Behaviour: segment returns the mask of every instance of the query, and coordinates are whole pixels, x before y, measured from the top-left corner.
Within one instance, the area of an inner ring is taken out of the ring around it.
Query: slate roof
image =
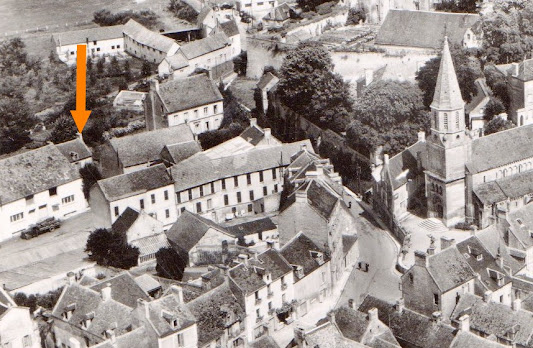
[[[240,34],[238,26],[235,20],[229,20],[231,21],[227,21],[220,24],[220,27],[227,37],[230,37],[235,36]]]
[[[158,94],[162,101],[168,113],[172,113],[205,105],[217,102],[222,101],[223,97],[213,81],[207,76],[203,74],[199,74],[182,79],[172,80],[168,82],[160,84]]]
[[[167,238],[163,232],[158,234],[149,236],[138,239],[131,241],[131,245],[138,248],[141,256],[149,255],[151,254],[155,254],[159,249],[168,247],[169,246]]]
[[[180,143],[194,140],[194,136],[188,124],[181,124],[172,127],[159,129],[135,134],[117,138],[113,138],[109,140],[114,150],[117,154],[123,166],[128,167],[158,160],[161,151],[165,145]]]
[[[197,214],[185,210],[179,217],[177,221],[173,224],[169,230],[165,232],[166,236],[173,244],[178,246],[183,250],[188,252],[197,244],[209,229],[214,229],[221,233],[226,234],[229,240],[234,236],[231,234],[218,224]]]
[[[533,59],[522,60],[519,64],[517,78],[522,81],[529,81],[533,80]],[[497,67],[504,71],[507,75],[512,76],[514,72],[514,66],[511,64],[506,64],[504,65],[498,65]]]
[[[195,141],[188,141],[184,142],[175,144],[165,145],[161,154],[163,158],[166,154],[172,162],[173,164],[177,164],[186,159],[197,153],[202,151],[200,145]]]
[[[503,257],[505,267],[510,267],[513,275],[520,270],[523,266],[516,259],[510,255],[509,251],[505,245],[505,242],[502,235],[501,235],[497,225],[492,225],[487,228],[477,232],[476,236],[487,250],[488,250],[494,258],[499,254]]]
[[[499,338],[509,340],[509,333],[512,328],[516,328],[515,339],[516,345],[527,347],[533,347],[533,342],[532,338],[533,332],[533,313],[522,310],[515,311],[510,306],[495,302],[485,302],[479,297],[466,293],[461,296],[461,297],[451,316],[451,320],[455,321],[465,313],[468,313],[470,317],[470,327],[478,332],[481,332],[487,335],[494,335]]]
[[[312,256],[311,251],[320,252],[323,254],[323,261],[327,263],[331,259],[325,254],[323,249],[316,245],[314,242],[301,232],[300,232],[283,246],[280,252],[285,259],[292,265],[298,265],[303,267],[304,277],[310,274],[325,263],[320,264],[317,259]],[[303,278],[298,279],[295,275],[295,282],[296,282]]]
[[[474,188],[474,192],[482,203],[489,205],[507,200],[507,198],[513,199],[522,197],[529,194],[533,193],[533,171],[528,171],[517,174],[494,181],[483,183]]]
[[[61,45],[84,44],[87,42],[107,40],[114,39],[118,39],[123,37],[123,31],[124,25],[116,25],[114,26],[109,26],[85,29],[81,30],[77,30],[53,34],[52,38],[57,46]]]
[[[375,43],[379,45],[385,45],[400,46],[433,49],[439,49],[442,45],[443,36],[448,36],[452,44],[462,44],[466,30],[473,27],[476,23],[480,21],[480,16],[476,14],[468,14],[430,11],[421,11],[399,10],[391,9],[388,13],[376,37]]]
[[[150,274],[146,273],[142,274],[142,275],[135,277],[135,281],[143,291],[147,293],[154,290],[162,287],[162,285],[153,277]]]
[[[180,47],[180,50],[185,57],[189,60],[193,59],[214,51],[219,50],[229,45],[228,41],[228,37],[223,33],[219,33],[207,37],[203,39],[196,40],[185,44]]]
[[[78,169],[69,162],[57,148],[55,145],[48,145],[43,147],[11,156],[0,160],[0,206],[31,195],[80,179],[80,175]]]
[[[272,19],[272,11],[271,11],[266,15],[262,18],[265,20],[276,21],[284,21],[290,19],[290,11],[292,10],[288,4],[287,3],[283,3],[273,9],[274,15]]]
[[[533,204],[529,204],[513,212],[508,213],[506,220],[509,223],[511,231],[520,242],[523,246],[523,250],[533,246],[533,238],[530,237],[529,230],[533,231]]]
[[[185,304],[180,302],[178,296],[173,293],[171,289],[169,294],[145,304],[149,309],[148,319],[155,331],[158,337],[165,337],[178,330],[182,330],[192,325],[196,322],[196,318],[192,314]],[[172,316],[177,318],[179,327],[178,329],[173,329],[167,320],[163,315],[165,312]]]
[[[471,160],[467,164],[468,170],[473,174],[483,172],[492,169],[500,167],[529,158],[533,157],[533,146],[531,146],[533,137],[533,125],[525,125],[478,138],[472,141],[472,149]]]
[[[90,286],[90,289],[99,292],[109,284],[111,287],[111,298],[116,301],[132,308],[136,307],[138,299],[150,300],[149,296],[138,284],[129,272],[125,271],[111,278],[105,279],[98,283]]]
[[[100,180],[97,183],[104,195],[106,199],[110,202],[133,196],[172,184],[173,183],[172,179],[166,170],[166,168],[162,163],[155,166],[144,168],[140,170]]]
[[[61,295],[52,312],[54,317],[75,327],[81,328],[81,322],[86,318],[89,313],[94,313],[94,317],[90,325],[86,331],[96,336],[101,337],[106,330],[114,329],[117,336],[125,333],[132,327],[132,311],[133,309],[113,299],[106,301],[103,300],[100,293],[92,289],[84,287],[74,283],[65,287]],[[62,314],[66,311],[67,308],[73,308],[72,315],[68,321],[62,318]]]
[[[261,77],[257,85],[258,88],[262,90],[266,88],[268,85],[272,83],[275,84],[279,81],[279,80],[280,79],[270,72],[268,72]]]
[[[173,70],[178,70],[186,67],[189,66],[189,61],[179,52],[171,56],[166,57],[165,59]]]
[[[271,336],[267,335],[263,335],[263,336],[249,344],[249,348],[280,348],[280,347]]]
[[[260,267],[266,271],[271,273],[271,278],[273,282],[282,276],[292,272],[292,268],[282,256],[279,252],[273,249],[268,249],[268,250],[258,255],[256,260],[252,258],[248,260],[248,267],[244,264],[240,264],[229,270],[230,277],[245,294],[251,294],[267,285],[263,279],[263,277],[257,273],[256,267]]]
[[[234,176],[288,165],[291,156],[299,150],[301,145],[306,144],[308,148],[312,149],[309,139],[303,141],[278,145],[265,148],[257,148],[241,153],[220,158],[211,159],[202,153],[199,153],[183,161],[178,165],[171,167],[171,173],[175,183],[175,190],[178,192],[214,181]]]
[[[229,287],[227,281],[225,283],[187,303],[187,306],[193,315],[197,318],[198,332],[198,344],[201,346],[220,337],[228,327],[239,321],[243,321],[245,317],[245,313]]]
[[[119,234],[126,236],[127,232],[135,222],[140,215],[140,213],[128,206],[124,211],[112,225],[112,232]]]
[[[61,153],[72,163],[85,159],[92,157],[91,151],[81,139],[77,138],[70,141],[64,142],[65,143],[56,144],[56,146]],[[74,153],[77,157],[73,156]]]
[[[389,164],[385,166],[383,170],[386,170],[390,177],[394,189],[397,189],[408,182],[409,179],[412,179],[423,173],[423,171],[427,165],[427,146],[426,142],[421,142],[419,141],[398,154],[389,159]],[[422,165],[420,171],[418,167],[418,162],[417,157],[419,153]]]
[[[203,6],[199,12],[197,17],[196,20],[197,25],[200,26],[208,16],[208,15],[213,13],[213,11],[211,7],[209,6]]]
[[[343,306],[335,310],[335,322],[337,326],[343,335],[345,337],[358,342],[361,342],[366,331],[369,323],[369,321],[366,314],[360,311],[356,310]]]
[[[342,335],[337,327],[329,322],[327,322],[317,327],[305,332],[305,340],[308,346],[309,347],[332,348],[353,348],[366,347],[368,346],[353,341],[346,338]]]
[[[462,97],[454,67],[449,47],[448,41],[446,36],[444,43],[437,80],[431,107],[437,110],[455,110],[464,108],[465,104]]]
[[[94,348],[121,348],[144,347],[150,347],[150,339],[148,334],[144,326],[140,327],[136,328],[129,332],[119,336],[115,338],[114,342],[107,340],[99,344],[92,346]]]
[[[449,347],[454,338],[456,331],[452,326],[442,323],[438,323],[423,315],[405,308],[401,313],[397,310],[393,304],[377,298],[373,296],[368,295],[359,307],[359,311],[366,312],[373,308],[377,308],[379,320],[388,325],[390,329],[401,346],[406,347]]]
[[[452,342],[450,348],[470,348],[474,347],[493,348],[501,348],[508,347],[497,342],[486,339],[479,336],[470,332],[459,331]]]
[[[458,249],[454,247],[449,247],[434,255],[428,255],[428,265],[427,270],[435,282],[438,287],[443,293],[464,283],[476,277],[471,267],[461,254]]]
[[[277,227],[272,220],[268,216],[263,218],[257,219],[250,221],[240,223],[226,226],[225,229],[230,233],[237,237],[242,236],[254,234],[267,231],[271,231],[277,229]]]
[[[260,127],[254,126],[250,126],[244,130],[240,135],[240,137],[244,139],[251,144],[255,146],[256,145],[264,138],[264,131],[259,128]]]
[[[152,31],[146,28],[131,18],[124,26],[123,32],[137,42],[138,42],[149,47],[165,53],[168,53],[173,46],[177,45],[175,41],[165,36],[158,33]]]
[[[317,180],[310,180],[301,186],[287,198],[285,206],[280,210],[283,211],[296,202],[296,192],[305,192],[307,195],[307,202],[312,209],[324,219],[329,220],[334,211],[339,199],[332,191],[324,186],[324,183]]]

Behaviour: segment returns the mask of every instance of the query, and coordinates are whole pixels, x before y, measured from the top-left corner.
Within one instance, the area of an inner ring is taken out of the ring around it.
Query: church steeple
[[[445,37],[439,71],[432,103],[431,106],[433,118],[432,121],[432,128],[439,133],[454,133],[465,130],[464,109],[465,103],[462,98],[450,51],[447,37]]]

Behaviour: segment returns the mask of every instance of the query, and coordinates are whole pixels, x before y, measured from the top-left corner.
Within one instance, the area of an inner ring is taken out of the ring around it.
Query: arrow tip
[[[82,133],[83,130],[92,111],[88,110],[71,110],[71,113],[79,132]]]

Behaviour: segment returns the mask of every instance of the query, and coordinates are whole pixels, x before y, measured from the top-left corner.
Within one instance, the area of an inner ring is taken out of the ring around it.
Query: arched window
[[[444,129],[447,130],[448,130],[448,114],[446,113],[444,113]]]
[[[460,125],[460,116],[459,112],[456,112],[456,128],[459,129]]]

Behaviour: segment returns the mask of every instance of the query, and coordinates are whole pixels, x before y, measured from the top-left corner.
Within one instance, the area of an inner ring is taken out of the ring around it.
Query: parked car
[[[34,225],[29,227],[28,229],[21,233],[21,239],[30,239],[42,234],[52,231],[60,227],[61,224],[60,221],[54,218],[48,218]]]

